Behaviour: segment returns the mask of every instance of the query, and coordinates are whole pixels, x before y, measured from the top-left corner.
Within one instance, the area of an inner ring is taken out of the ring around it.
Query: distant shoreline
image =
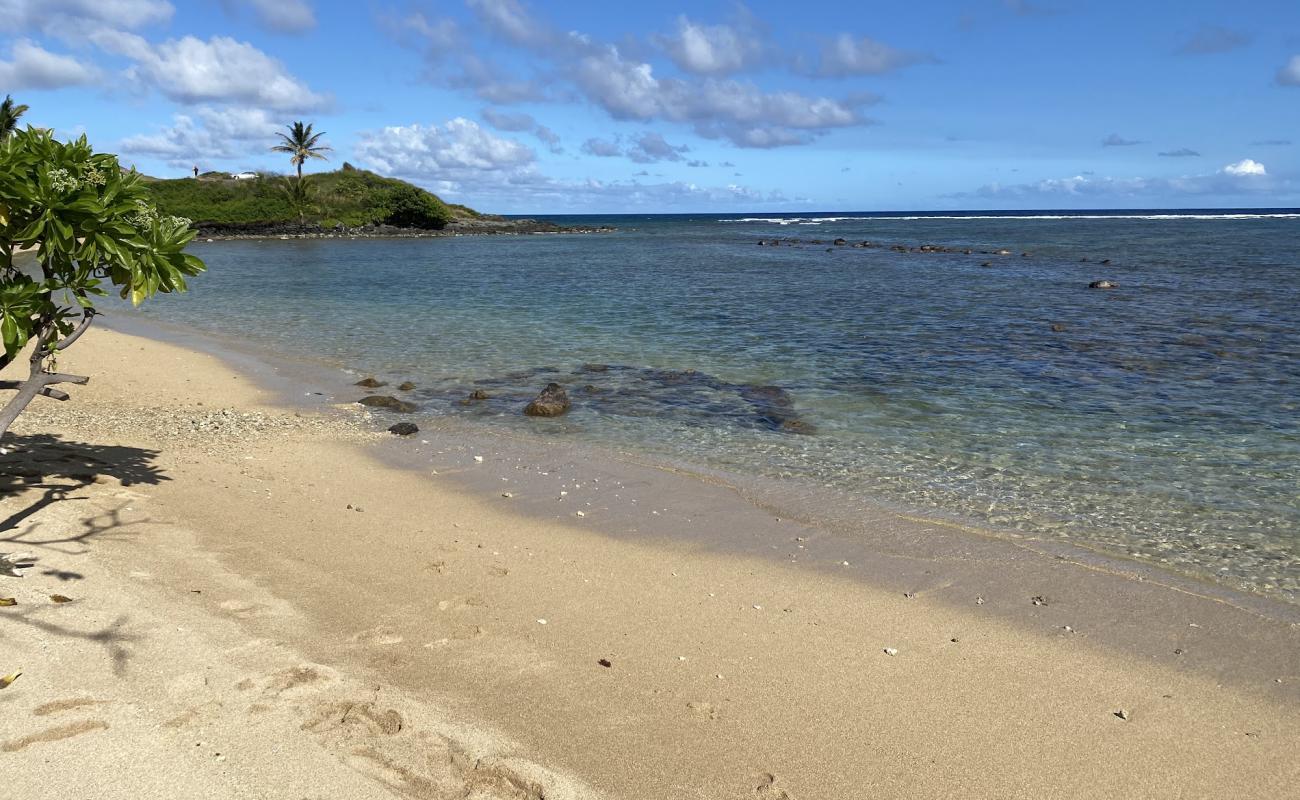
[[[304,226],[287,223],[270,223],[263,225],[210,225],[196,224],[197,238],[211,241],[226,240],[299,239],[374,239],[433,238],[465,236],[535,235],[546,234],[587,234],[612,232],[615,228],[608,226],[568,226],[530,219],[480,219],[457,221],[439,229],[409,228],[385,225],[371,225],[354,228],[339,227],[328,228],[312,225]]]

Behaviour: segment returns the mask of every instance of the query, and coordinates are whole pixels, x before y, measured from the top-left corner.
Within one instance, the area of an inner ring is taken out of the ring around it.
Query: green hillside
[[[457,219],[481,219],[481,214],[463,206],[447,204],[433,194],[408,183],[345,165],[338,171],[306,175],[308,198],[302,209],[305,226],[331,230],[341,225],[350,228],[381,224],[407,228],[438,229]],[[198,228],[253,229],[270,225],[297,225],[300,221],[299,211],[287,190],[290,179],[272,175],[259,175],[256,179],[234,180],[225,173],[206,173],[197,178],[146,180],[145,184],[162,213],[189,218]]]

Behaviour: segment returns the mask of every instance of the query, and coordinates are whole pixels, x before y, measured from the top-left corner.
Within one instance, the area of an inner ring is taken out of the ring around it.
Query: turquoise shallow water
[[[218,242],[193,246],[211,268],[187,296],[160,298],[149,316],[420,386],[406,396],[442,423],[544,433],[737,473],[784,478],[896,504],[1106,547],[1296,600],[1300,592],[1300,219],[1293,215],[1206,216],[1141,216],[944,218],[829,215],[754,218],[735,216],[585,218],[620,227],[616,234],[413,240]],[[559,420],[526,420],[518,412],[530,396],[552,379],[568,387],[575,408]],[[1015,253],[998,256],[827,247],[835,237],[912,246],[926,243]],[[823,243],[757,247],[777,236]],[[1117,291],[1088,290],[1088,282],[1104,278],[1120,283]],[[493,396],[482,404],[459,403],[475,387]],[[780,428],[792,418],[812,435]]]

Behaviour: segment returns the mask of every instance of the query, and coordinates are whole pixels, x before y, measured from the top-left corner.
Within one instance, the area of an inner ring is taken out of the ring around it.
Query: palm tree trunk
[[[298,161],[297,166],[297,177],[300,182],[302,178],[302,161]]]

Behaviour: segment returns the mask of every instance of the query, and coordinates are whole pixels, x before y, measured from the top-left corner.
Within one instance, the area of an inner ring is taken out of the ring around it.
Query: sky
[[[307,170],[336,168],[344,162],[414,182],[451,201],[498,213],[667,213],[743,211],[1279,207],[1300,206],[1300,4],[1294,0],[985,0],[616,3],[576,0],[0,0],[0,91],[31,107],[23,122],[80,136],[150,175],[176,177],[200,170],[290,172],[285,155],[271,153],[276,131],[296,120],[311,122],[332,148],[329,162],[313,161]]]

